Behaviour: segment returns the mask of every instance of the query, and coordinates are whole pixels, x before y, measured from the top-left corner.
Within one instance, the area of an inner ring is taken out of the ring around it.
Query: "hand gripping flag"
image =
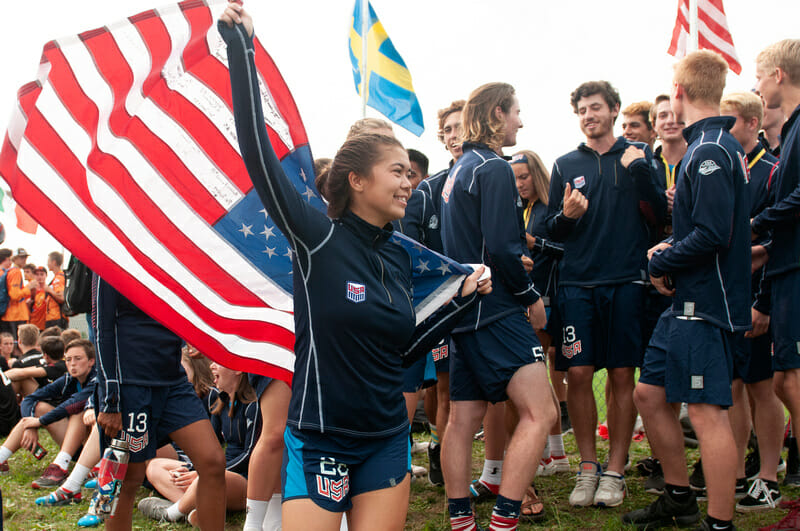
[[[22,87],[0,153],[0,174],[11,187],[15,200],[63,245],[139,307],[213,359],[231,368],[290,380],[294,361],[291,248],[259,202],[239,153],[234,124],[226,52],[214,23],[228,2],[191,0],[136,15],[105,27],[49,42],[44,48],[37,80]],[[324,209],[313,183],[312,155],[297,107],[276,66],[256,39],[256,61],[266,124],[273,147],[285,171],[310,204]],[[455,278],[435,270],[446,287],[420,290],[420,316],[456,292],[462,272],[451,266]],[[417,243],[423,261],[441,268],[441,264]]]
[[[391,41],[372,7],[368,2],[368,18],[364,17],[363,0],[356,0],[352,20],[349,43],[352,68],[357,93],[364,97],[361,90],[366,90],[366,104],[382,113],[389,119],[418,136],[424,131],[422,112],[412,85],[411,74]],[[364,40],[366,34],[366,57],[364,57]]]
[[[728,27],[722,0],[698,0],[698,45],[700,49],[707,49],[718,53],[725,59],[732,71],[740,75],[742,69],[737,57],[731,34]],[[690,0],[679,0],[677,17],[668,53],[678,58],[684,57],[687,52],[687,42],[690,32]]]

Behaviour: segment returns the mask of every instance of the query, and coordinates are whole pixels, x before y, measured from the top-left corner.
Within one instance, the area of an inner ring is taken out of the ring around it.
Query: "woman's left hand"
[[[477,290],[480,295],[486,295],[492,292],[492,285],[490,276],[480,281],[480,277],[484,274],[485,266],[481,266],[465,279],[462,285],[461,296],[463,297],[471,294]]]

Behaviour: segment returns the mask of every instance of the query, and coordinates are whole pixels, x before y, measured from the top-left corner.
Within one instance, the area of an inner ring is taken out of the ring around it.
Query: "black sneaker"
[[[635,466],[640,475],[644,477],[650,476],[656,469],[661,470],[659,460],[651,456],[649,456],[638,461]]]
[[[430,444],[427,451],[429,462],[429,467],[428,478],[430,483],[435,486],[443,486],[444,482],[440,456],[441,450],[441,445],[437,444]]]
[[[713,527],[705,518],[698,527],[694,528],[694,531],[713,531],[717,529],[716,524]],[[735,531],[736,527],[731,524],[730,530]]]
[[[566,402],[560,402],[561,418],[561,430],[563,435],[572,431],[572,427],[571,422],[567,408]]]
[[[645,491],[651,494],[659,495],[663,494],[665,486],[665,479],[662,472],[659,470],[650,475],[645,481],[644,486]]]
[[[787,477],[789,474],[796,475],[800,474],[800,457],[798,454],[796,439],[793,435],[787,438],[786,442],[788,449],[786,464],[786,471]]]
[[[757,478],[760,472],[760,455],[757,447],[747,455],[745,461],[745,475],[747,479],[752,481]]]
[[[787,472],[787,473],[783,481],[783,486],[787,486],[800,487],[800,474],[791,474]]]
[[[680,504],[676,502],[665,492],[649,505],[643,508],[624,514],[622,518],[622,523],[633,525],[638,529],[657,529],[661,527],[670,527],[674,525],[685,527],[695,524],[700,521],[701,516],[695,496],[691,495],[686,503]]]
[[[776,482],[766,481],[758,477],[753,483],[746,496],[735,505],[738,512],[749,512],[775,508],[781,502],[781,495]]]
[[[694,466],[693,472],[690,476],[689,481],[690,487],[697,496],[697,498],[703,500],[706,494],[705,487],[706,487],[703,473],[701,460],[698,460]]]

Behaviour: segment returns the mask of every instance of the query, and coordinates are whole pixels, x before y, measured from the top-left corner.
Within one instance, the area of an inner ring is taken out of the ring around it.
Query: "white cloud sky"
[[[569,94],[583,80],[608,79],[620,90],[624,105],[669,91],[673,58],[666,53],[677,12],[677,0],[563,0],[552,2],[521,0],[404,0],[371,0],[391,40],[410,69],[425,118],[426,132],[419,138],[395,127],[402,142],[429,155],[432,172],[444,167],[450,158],[436,138],[436,111],[485,82],[506,81],[516,86],[524,124],[516,148],[537,151],[548,165],[560,155],[574,148],[582,139],[569,103]],[[278,65],[297,102],[315,156],[333,156],[351,122],[360,117],[361,107],[352,79],[347,40],[354,1],[350,0],[281,1],[245,0],[245,5],[254,15],[257,34]],[[43,44],[51,39],[91,29],[166,3],[160,0],[29,0],[23,3],[8,2],[0,21],[0,44],[3,50],[3,74],[0,78],[0,123],[4,127],[13,106],[17,88],[34,78]],[[743,69],[741,76],[729,74],[728,90],[748,90],[754,83],[754,57],[767,44],[788,37],[797,38],[800,2],[793,0],[724,0],[728,21]],[[8,234],[3,246],[27,248],[36,264],[43,263],[46,253],[61,246],[46,234],[24,235],[14,229],[15,219],[8,200],[0,217]],[[380,116],[369,108],[368,116]]]

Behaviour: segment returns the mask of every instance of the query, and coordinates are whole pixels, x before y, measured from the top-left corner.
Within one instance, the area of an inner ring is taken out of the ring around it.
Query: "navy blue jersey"
[[[556,160],[551,176],[547,223],[548,232],[553,239],[564,243],[564,257],[560,263],[559,285],[592,286],[646,280],[646,253],[649,241],[648,223],[663,223],[666,216],[666,200],[662,188],[657,184],[658,178],[652,153],[646,144],[629,142],[620,136],[608,152],[601,155],[583,143],[575,150]],[[588,198],[588,208],[581,218],[573,221],[562,214],[564,189],[567,183]],[[632,145],[644,150],[646,158],[634,160],[627,169],[620,163],[623,152]]]
[[[522,225],[521,204],[513,171],[508,162],[483,144],[464,143],[462,155],[451,170],[442,192],[442,236],[445,254],[461,263],[486,264],[492,269],[493,291],[480,302],[459,324],[455,332],[472,331],[512,313],[521,311],[538,300],[539,296],[522,264],[520,257],[527,254],[524,229]]]
[[[759,143],[747,156],[750,179],[749,185],[750,193],[750,219],[754,218],[770,204],[770,185],[778,166],[778,159],[771,154],[769,150]],[[770,281],[766,277],[766,265],[753,272],[751,283],[753,298],[753,307],[762,313],[770,314]],[[754,242],[770,248],[771,244],[768,239],[763,237]]]
[[[85,408],[88,398],[93,394],[97,376],[93,366],[83,383],[67,373],[44,387],[39,388],[24,398],[20,407],[22,416],[27,417],[34,416],[34,412],[37,402],[45,401],[57,406],[39,417],[40,425],[45,426],[74,414],[81,413]]]
[[[656,183],[660,191],[664,193],[675,184],[676,177],[680,171],[680,161],[671,167],[662,153],[662,146],[658,146],[655,151],[653,159],[655,163],[657,180]],[[671,213],[667,213],[663,223],[656,226],[648,225],[648,230],[650,235],[649,244],[651,247],[672,234],[671,217]]]
[[[233,405],[233,414],[231,415],[231,404],[226,393],[221,395],[218,389],[212,387],[205,399],[205,403],[213,429],[220,442],[225,447],[226,469],[227,470],[247,476],[250,455],[258,439],[261,429],[261,416],[259,400],[244,404],[237,402]],[[216,414],[211,413],[215,403],[220,397],[223,402],[223,408]]]
[[[238,141],[249,175],[266,210],[293,247],[293,286],[295,333],[295,361],[288,424],[297,429],[336,433],[356,437],[385,437],[409,429],[402,391],[403,360],[426,354],[478,297],[476,293],[465,299],[458,298],[417,327],[411,296],[412,263],[409,254],[399,245],[389,241],[393,233],[391,226],[375,227],[347,210],[340,219],[332,220],[306,202],[286,176],[273,150],[265,127],[253,57],[253,44],[241,25],[231,29],[220,23],[219,28],[227,47]]]
[[[681,163],[681,171],[677,181],[673,213],[673,245],[652,256],[649,266],[650,272],[655,278],[670,274],[677,293],[673,296],[672,313],[678,316],[704,319],[719,327],[731,331],[748,330],[751,325],[750,300],[751,262],[749,216],[750,205],[745,154],[741,146],[728,131],[735,122],[734,117],[712,117],[697,121],[682,132],[690,145]]]
[[[158,386],[169,386],[186,381],[186,374],[180,362],[183,342],[177,335],[147,315],[103,279],[98,277],[96,303],[97,325],[97,339],[98,383],[102,388],[103,404],[101,408],[103,412],[119,412],[119,385]]]
[[[767,277],[773,276],[800,268],[800,119],[800,106],[798,106],[784,124],[782,130],[780,164],[772,183],[770,192],[777,202],[760,213],[752,222],[753,231],[760,235],[772,230],[772,244],[770,258],[767,264]]]
[[[434,228],[438,228],[438,223],[431,199],[427,194],[419,190],[412,190],[412,194],[408,201],[405,211],[405,215],[402,219],[393,221],[392,224],[395,230],[429,247],[428,242],[429,232]]]
[[[441,193],[453,163],[452,160],[449,169],[442,170],[424,180],[418,185],[417,189],[422,191],[430,197],[434,211],[434,215],[431,219],[430,227],[427,231],[427,246],[431,249],[440,253],[444,253],[441,234]]]
[[[527,219],[525,226],[525,231],[536,238],[536,243],[530,253],[534,265],[530,275],[535,287],[542,297],[554,297],[557,285],[558,274],[558,262],[563,253],[563,246],[548,239],[546,225],[547,205],[538,200],[528,209],[529,204],[524,207],[523,223]]]

